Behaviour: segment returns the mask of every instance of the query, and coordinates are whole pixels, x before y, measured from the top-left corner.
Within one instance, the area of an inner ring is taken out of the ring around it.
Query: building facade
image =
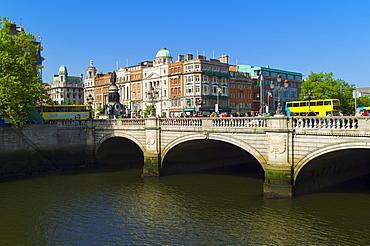
[[[156,116],[161,117],[196,116],[209,116],[214,112],[228,114],[252,114],[262,106],[269,106],[270,110],[275,109],[278,95],[269,87],[270,83],[274,83],[278,74],[282,76],[283,80],[289,80],[289,86],[283,93],[284,102],[297,99],[300,89],[302,74],[286,71],[260,67],[240,65],[234,66],[229,64],[227,55],[220,56],[216,59],[208,59],[203,55],[179,54],[174,62],[170,51],[162,47],[156,54],[153,61],[145,61],[133,66],[119,68],[115,70],[117,77],[117,85],[119,89],[120,101],[123,107],[123,114],[140,117],[144,116],[143,113],[149,106],[154,107]],[[95,110],[104,108],[108,101],[108,90],[110,83],[110,74],[97,73],[92,61],[86,71],[86,77],[84,82],[85,98],[85,103],[92,103]],[[263,95],[264,100],[260,100],[260,88],[256,87],[255,82],[260,74],[264,75]]]
[[[82,81],[83,75],[81,74],[78,76],[68,76],[67,68],[65,65],[61,65],[58,74],[54,75],[53,81],[50,85],[48,92],[55,103],[60,105],[67,104],[80,104],[80,105],[84,103],[84,89]]]
[[[270,68],[269,66],[263,67],[254,66],[246,65],[238,65],[238,71],[249,73],[251,76],[253,81],[252,98],[252,108],[255,113],[261,113],[274,112],[276,111],[279,99],[284,108],[286,102],[290,101],[294,101],[298,99],[301,89],[302,80],[303,76],[302,73],[293,72],[289,71]],[[277,80],[278,76],[281,77],[281,81],[279,85]],[[262,81],[257,83],[258,79],[262,77],[259,76],[262,75],[263,79]],[[288,87],[284,88],[284,82],[287,82]],[[271,87],[272,82],[274,84],[274,88]],[[278,90],[280,86],[281,90]]]

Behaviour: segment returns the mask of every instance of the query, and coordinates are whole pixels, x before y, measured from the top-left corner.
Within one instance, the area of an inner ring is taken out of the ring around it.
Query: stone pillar
[[[160,154],[159,130],[158,123],[158,119],[156,118],[148,118],[146,121],[145,131],[146,133],[146,149],[144,153],[144,163],[142,177],[155,177],[159,176],[159,168],[161,159]]]
[[[268,144],[268,154],[267,152],[268,159],[267,164],[265,167],[264,197],[268,198],[289,198],[293,196],[292,171],[291,165],[289,162],[289,132],[267,132]]]
[[[85,165],[88,166],[92,166],[96,164],[95,142],[94,136],[95,136],[94,130],[95,132],[94,124],[94,120],[90,118],[86,122],[86,129],[85,127],[86,135],[86,140],[85,159]]]

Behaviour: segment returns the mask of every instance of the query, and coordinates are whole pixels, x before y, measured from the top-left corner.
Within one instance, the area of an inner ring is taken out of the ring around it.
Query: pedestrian
[[[310,109],[307,115],[308,116],[316,116],[316,113],[311,110]]]

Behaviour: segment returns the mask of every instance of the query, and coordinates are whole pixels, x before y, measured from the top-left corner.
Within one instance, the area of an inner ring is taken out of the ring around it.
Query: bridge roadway
[[[87,122],[87,151],[95,158],[101,145],[106,141],[112,138],[124,138],[130,140],[142,150],[144,161],[143,172],[142,176],[159,176],[162,168],[172,164],[165,159],[173,149],[190,141],[211,140],[229,144],[241,149],[249,154],[262,167],[265,178],[263,190],[265,198],[285,198],[313,191],[370,173],[370,164],[368,160],[370,155],[370,117],[248,117],[218,118],[158,118],[102,120],[91,120]]]

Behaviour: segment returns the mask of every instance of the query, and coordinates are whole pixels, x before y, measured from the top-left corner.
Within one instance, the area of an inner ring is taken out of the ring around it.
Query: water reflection
[[[108,169],[95,172],[85,171],[62,173],[32,179],[0,183],[0,219],[0,240],[2,244],[39,245],[173,245],[245,245],[249,244],[278,245],[296,244],[332,245],[365,244],[370,238],[367,226],[370,216],[367,209],[370,199],[369,193],[364,192],[364,186],[358,187],[362,192],[356,194],[356,188],[352,187],[353,192],[335,192],[331,190],[320,193],[306,195],[289,200],[266,200],[261,197],[263,179],[250,176],[210,173],[177,175],[154,178],[140,179],[141,169],[129,170],[113,170]]]

